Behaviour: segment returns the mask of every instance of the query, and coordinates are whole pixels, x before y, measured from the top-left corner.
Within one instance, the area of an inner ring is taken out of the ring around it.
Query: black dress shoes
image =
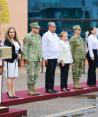
[[[17,96],[13,96],[13,98],[19,98]]]
[[[13,98],[13,96],[10,96],[8,92],[7,93],[8,98]]]
[[[57,93],[57,91],[52,89],[48,89],[47,91],[46,89],[46,93]]]
[[[16,96],[10,96],[8,92],[7,93],[8,98],[19,98]]]
[[[90,87],[96,87],[96,85],[87,85]]]
[[[59,91],[52,89],[54,93],[57,93]]]

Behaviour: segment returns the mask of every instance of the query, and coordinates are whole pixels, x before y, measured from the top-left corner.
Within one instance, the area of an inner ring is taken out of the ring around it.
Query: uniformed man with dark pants
[[[24,39],[23,53],[26,64],[27,76],[28,93],[30,95],[36,95],[40,94],[36,91],[35,87],[36,81],[37,81],[40,68],[40,63],[42,59],[41,52],[42,52],[41,49],[41,36],[39,35],[39,31],[40,27],[38,23],[39,22],[35,22],[30,24],[31,30],[31,32],[26,34],[25,38]]]
[[[55,34],[56,28],[56,26],[54,22],[49,22],[48,25],[48,30],[42,37],[42,53],[44,61],[46,66],[45,81],[45,88],[47,93],[55,93],[58,91],[54,90],[54,85],[55,71],[57,63],[57,61],[59,53],[59,39],[56,33]]]
[[[81,32],[81,27],[79,25],[75,25],[74,27],[73,25],[74,35],[71,37],[70,42],[72,53],[73,59],[72,70],[72,74],[74,86],[74,88],[79,89],[84,87],[81,87],[80,82],[80,78],[83,71],[83,65],[85,57],[84,40],[83,42],[83,40],[80,36]]]

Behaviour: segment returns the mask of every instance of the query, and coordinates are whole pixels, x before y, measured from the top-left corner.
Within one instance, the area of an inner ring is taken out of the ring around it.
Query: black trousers
[[[69,71],[69,65],[71,64],[65,64],[63,67],[60,62],[59,66],[60,64],[60,81],[61,89],[66,88],[67,88],[68,75]]]
[[[87,54],[88,63],[89,65],[88,72],[87,85],[96,85],[96,67],[98,58],[97,51],[98,50],[93,50],[94,56],[94,60],[91,60],[91,59],[89,55],[89,51]]]
[[[57,59],[48,59],[48,65],[46,65],[46,69],[45,80],[45,86],[46,90],[51,89],[55,88],[54,87],[54,83],[55,71],[57,63]]]

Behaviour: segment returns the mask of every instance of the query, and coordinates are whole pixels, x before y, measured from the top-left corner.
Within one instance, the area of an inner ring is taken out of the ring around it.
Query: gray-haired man
[[[54,22],[49,22],[48,25],[48,30],[42,37],[42,53],[43,57],[46,67],[45,82],[45,86],[47,94],[48,93],[55,93],[58,91],[54,90],[54,83],[55,71],[58,57],[59,51],[59,39],[56,33],[55,34],[56,28],[56,26]]]

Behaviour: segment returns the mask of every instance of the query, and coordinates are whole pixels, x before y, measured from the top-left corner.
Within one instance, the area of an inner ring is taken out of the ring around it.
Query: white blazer
[[[60,63],[62,61],[67,64],[70,63],[68,64],[73,63],[72,53],[71,52],[71,48],[69,42],[67,40],[66,42],[62,40],[60,40],[59,43],[59,55],[58,62]]]

